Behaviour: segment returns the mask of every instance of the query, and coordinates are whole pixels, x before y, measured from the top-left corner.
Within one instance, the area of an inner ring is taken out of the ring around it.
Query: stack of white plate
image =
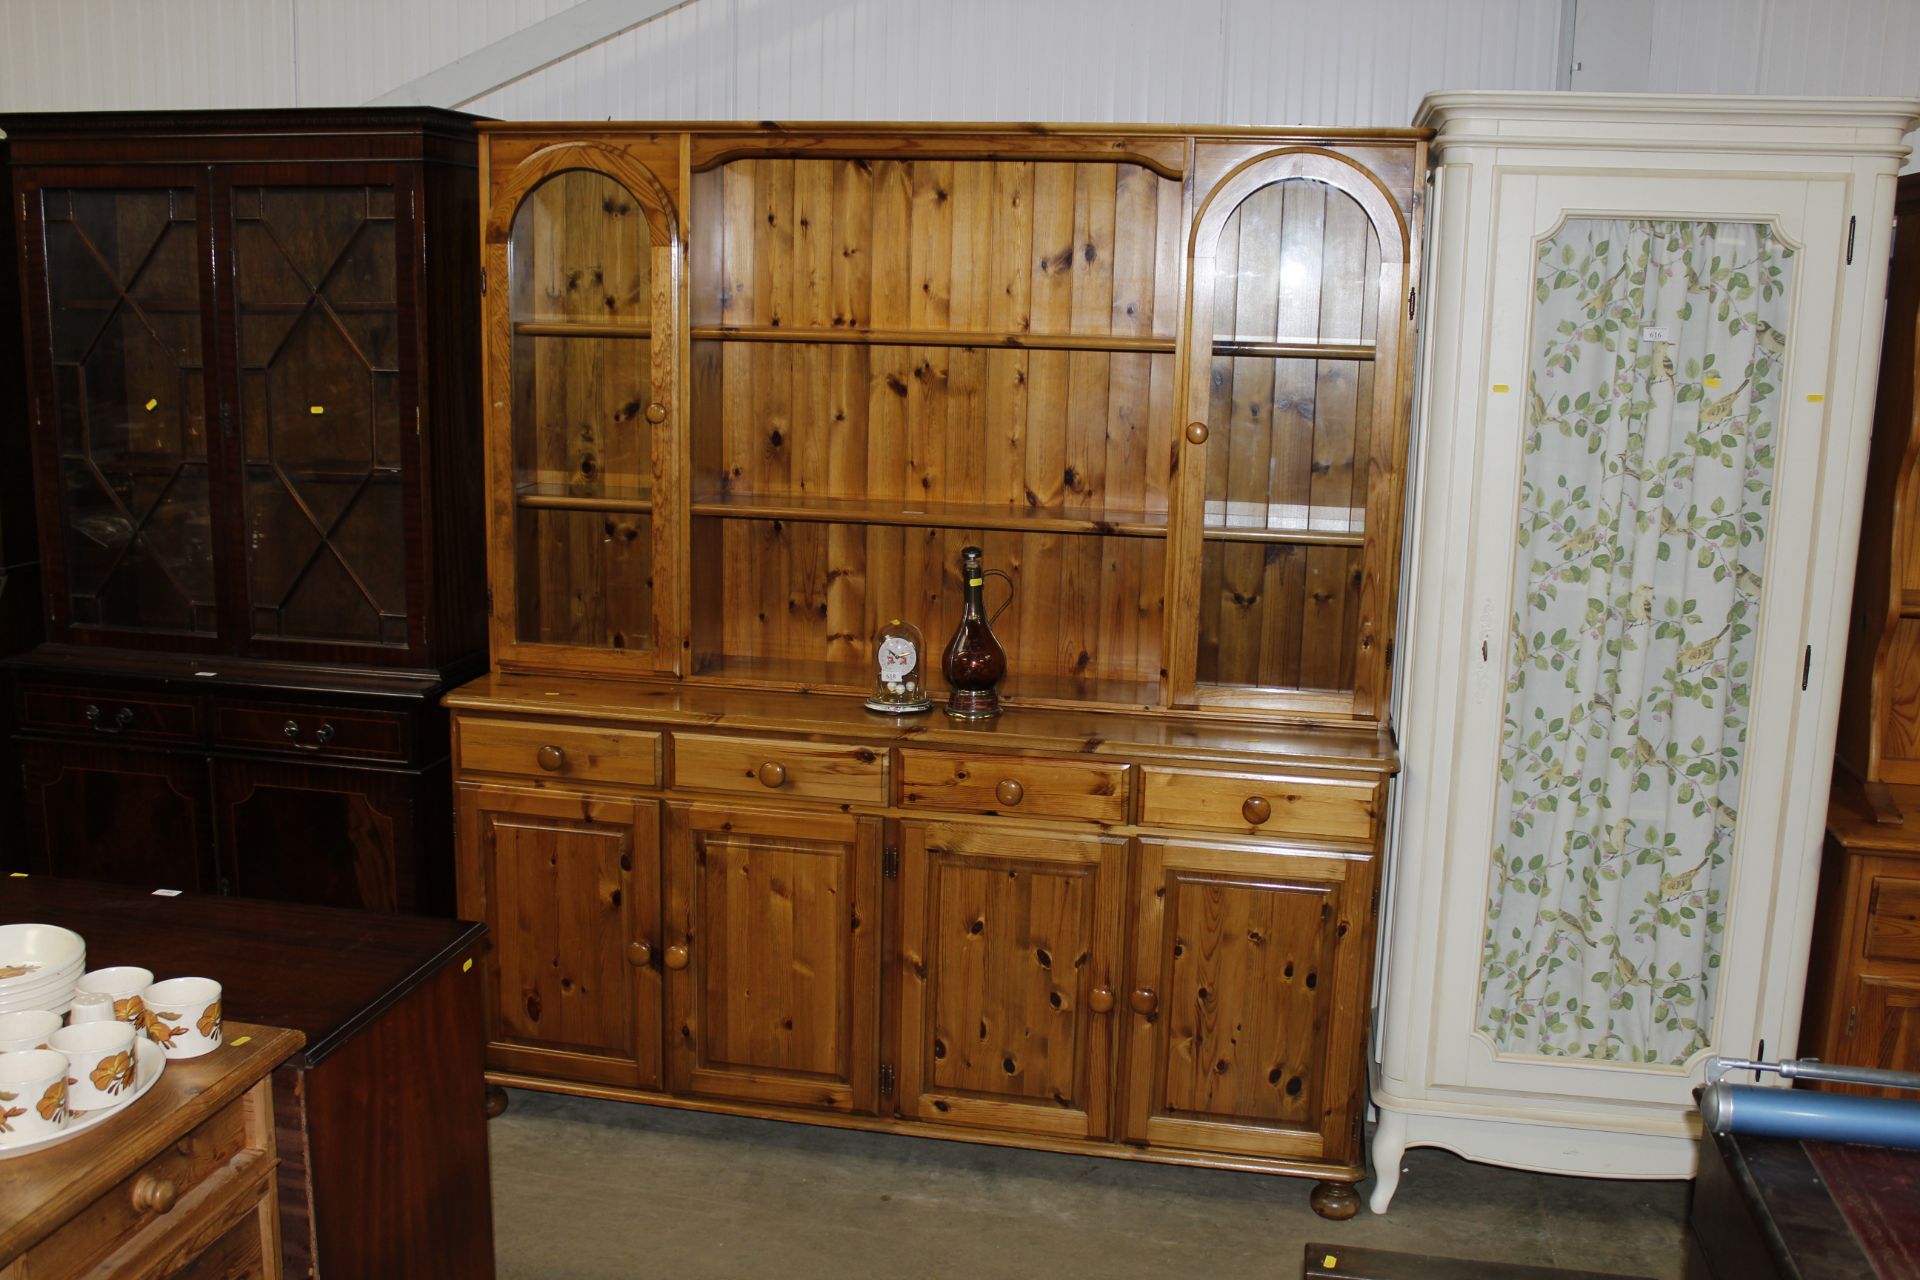
[[[85,944],[81,936],[71,930],[47,924],[24,923],[0,925],[0,1013],[28,1010],[44,1010],[64,1014],[70,1006],[78,981],[85,970]]]

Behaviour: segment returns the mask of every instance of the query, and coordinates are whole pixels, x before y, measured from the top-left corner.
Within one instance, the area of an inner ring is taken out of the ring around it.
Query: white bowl
[[[0,925],[0,993],[4,993],[9,983],[64,971],[74,964],[84,964],[85,943],[79,934],[55,925],[36,923]]]

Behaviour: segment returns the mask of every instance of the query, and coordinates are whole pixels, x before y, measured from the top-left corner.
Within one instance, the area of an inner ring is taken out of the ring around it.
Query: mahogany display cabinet
[[[460,913],[487,922],[491,1078],[497,1083],[930,1136],[1310,1176],[1323,1214],[1354,1212],[1386,787],[1397,764],[1387,721],[1425,134],[951,125],[487,125],[481,126],[492,673],[449,696],[455,722]],[[876,633],[900,618],[939,646],[959,619],[964,546],[1010,576],[1013,601],[994,626],[1009,655],[1002,718],[975,723],[865,711]]]
[[[47,643],[10,665],[10,705],[26,790],[27,866],[43,873],[388,910],[451,911],[448,735],[438,696],[484,661],[475,144],[471,117],[428,109],[6,116],[27,362],[27,400],[7,429],[31,435]]]

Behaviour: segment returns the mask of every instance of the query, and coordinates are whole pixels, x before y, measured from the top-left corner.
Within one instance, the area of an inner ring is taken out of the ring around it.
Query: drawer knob
[[[566,756],[564,749],[556,745],[541,745],[536,754],[537,762],[542,769],[551,772],[557,772],[565,766]]]
[[[1250,825],[1259,826],[1268,821],[1272,814],[1272,807],[1269,801],[1261,796],[1252,796],[1245,800],[1241,808],[1242,816]]]
[[[109,721],[97,704],[88,703],[83,712],[88,724],[97,732],[116,734],[130,726],[134,718],[132,707],[122,706]]]
[[[650,944],[643,940],[638,940],[631,943],[628,948],[628,958],[633,967],[645,967],[650,964],[653,954]]]
[[[1146,987],[1135,988],[1130,997],[1130,1004],[1134,1011],[1144,1016],[1151,1016],[1157,1011],[1157,994],[1153,989]]]
[[[1001,805],[1008,807],[1018,806],[1024,796],[1024,789],[1021,783],[1013,779],[1003,779],[996,785],[995,792],[997,798]]]
[[[769,761],[762,764],[757,771],[759,782],[770,788],[779,788],[787,782],[788,776],[786,767],[779,762]]]
[[[664,406],[657,402],[649,404],[645,410],[645,417],[650,423],[658,424],[664,421],[667,416],[667,411]]]
[[[174,1207],[177,1197],[177,1185],[171,1180],[150,1173],[140,1176],[131,1191],[131,1205],[136,1212],[151,1211],[159,1215],[165,1215]]]
[[[1088,1004],[1091,1011],[1097,1014],[1108,1014],[1114,1006],[1114,994],[1111,988],[1106,986],[1097,986],[1090,992]]]
[[[676,944],[667,948],[664,959],[665,967],[676,971],[685,969],[689,963],[690,957],[688,948],[683,944]]]
[[[1185,430],[1186,437],[1190,443],[1197,445],[1206,443],[1210,435],[1209,427],[1205,422],[1195,421],[1189,423]]]

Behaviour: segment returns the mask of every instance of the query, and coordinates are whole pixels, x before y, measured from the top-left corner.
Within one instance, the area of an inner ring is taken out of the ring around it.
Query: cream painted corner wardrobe
[[[1707,1055],[1792,1052],[1804,985],[1868,445],[1895,181],[1920,102],[1449,92],[1427,98],[1415,123],[1433,128],[1429,265],[1402,724],[1403,774],[1374,1080],[1376,1213],[1392,1200],[1406,1147],[1437,1144],[1473,1159],[1544,1171],[1627,1177],[1689,1177],[1698,1129],[1691,1096]]]

